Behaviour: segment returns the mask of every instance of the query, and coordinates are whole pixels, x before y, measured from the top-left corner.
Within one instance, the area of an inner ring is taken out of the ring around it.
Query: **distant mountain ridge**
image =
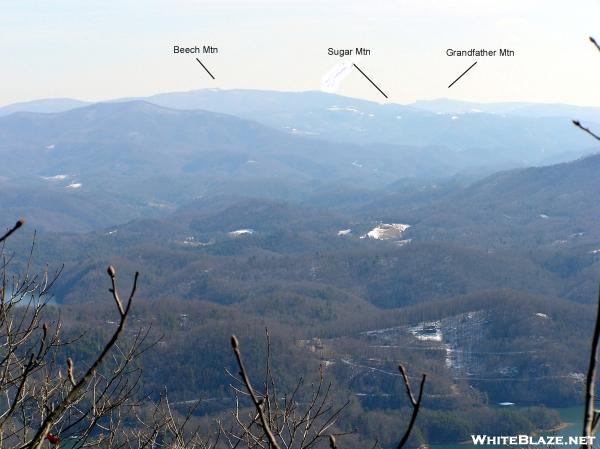
[[[50,99],[45,99],[22,102],[7,105],[0,108],[0,117],[8,115],[17,112],[51,113],[63,112],[88,105],[93,103],[67,98],[52,98]]]
[[[113,175],[126,174],[134,169],[137,177],[144,175],[147,170],[155,174],[169,175],[198,172],[220,176],[232,175],[236,170],[243,170],[254,176],[264,170],[267,177],[294,173],[300,178],[334,179],[339,178],[367,178],[392,180],[400,176],[417,176],[426,172],[436,172],[432,156],[437,152],[441,167],[456,170],[461,164],[453,164],[448,149],[437,148],[378,145],[363,146],[312,139],[283,132],[244,118],[201,110],[179,110],[142,101],[129,102],[99,103],[58,113],[42,113],[19,112],[0,118],[0,152],[6,162],[0,169],[1,175],[34,175],[50,177],[59,173],[77,173],[81,175],[105,175],[107,170],[111,170]],[[424,167],[419,168],[419,159],[422,154],[430,155]],[[25,167],[22,162],[24,157],[31,162]]]
[[[153,102],[138,100],[98,103],[54,113],[50,112],[52,101],[44,100],[42,105],[24,105],[45,112],[16,112],[0,117],[0,184],[16,198],[20,187],[35,205],[44,204],[34,192],[44,190],[49,208],[60,206],[51,220],[40,220],[42,226],[59,222],[58,216],[78,214],[76,204],[114,201],[119,203],[117,222],[172,209],[199,196],[243,193],[250,196],[297,201],[317,198],[325,192],[342,192],[350,188],[383,196],[383,207],[375,201],[366,206],[369,210],[391,210],[396,182],[412,178],[416,187],[423,179],[433,182],[467,175],[471,181],[503,169],[571,160],[598,150],[593,140],[577,130],[564,118],[526,118],[483,113],[469,113],[458,116],[434,113],[397,105],[384,105],[317,92],[298,93],[202,90],[189,93],[163,94],[153,97]],[[199,109],[201,105],[239,113],[235,115]],[[78,216],[72,229],[89,229]],[[56,107],[68,107],[69,101],[59,100]],[[299,127],[281,126],[285,122]],[[488,198],[490,204],[498,198]]]
[[[414,108],[436,113],[454,114],[479,113],[500,114],[533,117],[560,117],[600,123],[600,107],[579,106],[566,104],[554,103],[501,102],[499,103],[485,103],[461,101],[444,98],[438,99],[417,101],[408,105]]]
[[[353,106],[370,108],[383,105],[371,101],[316,91],[289,92],[283,91],[269,91],[246,89],[237,89],[227,90],[210,88],[187,91],[161,93],[143,97],[129,97],[100,101],[101,102],[122,102],[142,100],[179,109],[203,109],[235,115],[247,114],[259,110],[280,109],[283,105],[290,110],[302,110],[308,108],[338,106],[342,107]],[[494,102],[486,103],[439,98],[431,100],[419,100],[405,105],[389,103],[383,106],[396,110],[407,110],[449,114],[482,113],[515,115],[534,117],[561,117],[576,118],[600,123],[600,107],[582,106],[560,103],[506,102]],[[49,98],[8,104],[0,107],[0,116],[8,115],[17,112],[39,112],[44,113],[61,112],[97,103],[68,98]]]
[[[515,104],[488,105],[487,109],[475,112],[477,104],[440,100],[432,102],[419,102],[412,105],[382,104],[320,92],[273,92],[269,91],[204,89],[186,92],[165,93],[143,98],[114,100],[107,103],[142,101],[177,110],[202,110],[227,114],[254,121],[289,134],[343,143],[424,146],[441,146],[464,154],[471,167],[488,167],[491,171],[501,168],[549,164],[566,161],[594,152],[595,144],[580,133],[574,132],[572,125],[566,117],[592,117],[600,122],[600,114],[597,109],[566,106]],[[20,110],[64,111],[66,100],[57,100],[54,106],[51,100],[44,100],[39,104],[34,102],[0,108],[0,116]],[[575,115],[581,109],[587,114]],[[72,106],[82,106],[75,101]],[[560,114],[549,109],[565,112]]]
[[[129,219],[139,216],[139,212],[171,207],[205,194],[248,194],[273,198],[299,199],[324,185],[349,185],[370,189],[380,188],[400,177],[442,176],[461,170],[467,161],[443,147],[388,145],[361,145],[331,142],[286,133],[249,120],[219,113],[197,110],[176,110],[141,101],[95,104],[58,113],[17,112],[0,118],[0,183],[18,197],[17,188],[24,187],[23,209],[30,200],[39,206],[40,201],[31,195],[40,190],[53,200],[45,205],[55,213],[78,214],[67,198],[88,198],[91,205],[105,195],[121,205],[114,210],[134,211]],[[44,227],[59,221],[40,219],[37,225]],[[81,230],[81,220],[77,217],[74,229]]]

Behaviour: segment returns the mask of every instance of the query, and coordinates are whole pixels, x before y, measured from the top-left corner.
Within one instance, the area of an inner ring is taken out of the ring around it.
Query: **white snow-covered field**
[[[255,231],[252,229],[247,228],[249,229],[241,229],[229,232],[229,235],[232,237],[238,237],[246,235],[250,235],[254,234]]]
[[[368,238],[382,240],[387,240],[396,239],[402,236],[402,234],[411,226],[407,224],[394,223],[390,224],[381,223],[370,231],[360,238]]]

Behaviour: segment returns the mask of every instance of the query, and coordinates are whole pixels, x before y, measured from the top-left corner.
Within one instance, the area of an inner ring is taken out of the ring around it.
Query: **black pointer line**
[[[388,96],[369,78],[356,64],[354,64],[353,62],[353,66],[370,82],[387,100]]]
[[[199,59],[200,58],[196,58],[196,59],[205,70],[211,77],[214,81],[215,77],[212,74],[206,67]]]
[[[448,86],[448,88],[452,87],[455,83],[467,73],[472,68],[477,64],[477,61],[476,61],[455,80]]]

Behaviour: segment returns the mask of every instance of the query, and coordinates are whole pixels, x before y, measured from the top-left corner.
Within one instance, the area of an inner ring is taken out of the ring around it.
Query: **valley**
[[[166,387],[172,404],[180,408],[199,398],[204,399],[195,417],[209,423],[234,404],[225,370],[235,370],[228,343],[234,333],[246,344],[250,368],[259,380],[264,373],[265,327],[270,330],[274,370],[283,390],[293,389],[301,376],[308,385],[323,375],[332,385],[336,402],[348,397],[344,430],[357,429],[347,446],[362,447],[376,434],[387,448],[398,435],[390,430],[406,423],[408,406],[397,364],[404,364],[415,382],[423,372],[429,375],[414,445],[455,443],[502,420],[505,432],[532,432],[561,424],[556,409],[580,406],[600,265],[598,149],[554,111],[561,107],[534,115],[534,105],[488,105],[485,112],[470,111],[472,105],[442,101],[405,105],[384,105],[314,92],[297,93],[205,90],[94,104],[58,100],[4,108],[0,116],[0,209],[7,221],[23,215],[28,226],[7,244],[15,270],[63,270],[52,290],[66,333],[85,336],[72,351],[85,362],[90,347],[114,326],[104,272],[108,263],[116,265],[125,278],[140,270],[139,298],[127,339],[147,328],[157,344],[140,360],[144,371],[143,394],[153,398]],[[36,230],[32,261],[28,256]]]

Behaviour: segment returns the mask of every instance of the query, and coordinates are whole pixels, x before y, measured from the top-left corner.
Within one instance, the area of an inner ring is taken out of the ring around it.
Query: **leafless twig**
[[[596,134],[588,128],[584,127],[579,120],[572,120],[572,123],[579,128],[593,137],[597,140],[600,140],[600,136]]]
[[[406,391],[413,409],[407,430],[406,430],[397,447],[399,449],[403,448],[409,438],[421,406],[423,395],[424,387],[426,380],[426,374],[423,374],[422,377],[417,398],[414,396],[407,373],[403,365],[399,365],[399,370],[402,376]]]
[[[277,386],[271,366],[271,348],[269,334],[267,330],[267,351],[265,375],[262,392],[258,392],[250,384],[249,375],[243,363],[237,338],[232,337],[232,344],[240,370],[239,377],[233,376],[236,381],[242,384],[241,388],[231,385],[236,397],[236,406],[232,414],[232,423],[230,428],[226,429],[222,421],[220,425],[229,445],[230,449],[263,447],[291,449],[311,449],[317,447],[328,439],[355,432],[339,430],[335,427],[339,418],[350,402],[336,406],[332,400],[332,385],[324,383],[323,366],[320,366],[318,382],[311,384],[308,391],[305,391],[303,378],[299,380],[291,392],[282,395],[277,393]],[[252,409],[247,412],[246,419],[240,404],[240,398],[251,398]],[[268,425],[268,433],[265,429],[263,421]]]
[[[336,442],[336,440],[334,436],[332,435],[329,436],[329,441],[330,449],[338,449]]]
[[[2,236],[0,238],[0,243],[4,241],[9,237],[24,224],[24,220],[23,219],[19,219],[13,227],[9,230]]]
[[[583,436],[587,438],[587,444],[581,446],[591,448],[591,441],[588,440],[594,433],[600,416],[600,412],[595,409],[594,401],[595,393],[595,384],[597,367],[598,347],[600,340],[600,292],[599,290],[597,313],[590,354],[588,370],[586,380],[585,409],[583,431]]]
[[[572,120],[572,123],[577,127],[590,135],[595,139],[600,141],[600,135],[597,134],[592,131],[588,128],[583,126],[579,120]],[[598,51],[600,51],[600,46],[594,38],[590,36],[589,39],[591,43],[595,46]]]
[[[252,386],[244,365],[239,347],[239,342],[234,334],[231,338],[231,343],[240,371],[239,373],[243,381],[255,407],[259,415],[263,429],[268,438],[270,446],[275,449],[280,449],[271,430],[268,420],[265,414],[262,401],[259,400]]]
[[[132,302],[134,296],[136,291],[139,272],[135,272],[133,286],[125,307],[123,307],[116,285],[116,273],[114,267],[108,266],[107,273],[111,279],[112,287],[110,290],[117,305],[120,317],[119,324],[112,336],[103,349],[80,380],[76,383],[73,374],[73,362],[71,361],[69,365],[69,376],[72,387],[63,400],[47,415],[31,440],[22,446],[22,448],[39,449],[51,428],[60,418],[77,400],[85,389],[96,372],[97,368],[101,365],[108,354],[115,345],[122,333],[125,326]]]

